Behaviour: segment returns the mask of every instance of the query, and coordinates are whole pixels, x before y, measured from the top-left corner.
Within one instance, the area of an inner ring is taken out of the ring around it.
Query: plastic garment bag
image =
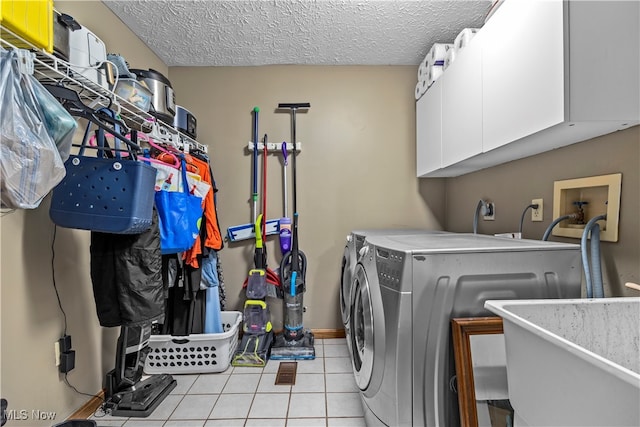
[[[2,49],[0,53],[0,200],[3,208],[33,209],[38,207],[42,200],[65,176],[65,168],[55,143],[48,133],[42,111],[34,94],[32,85],[37,82],[33,77],[20,72],[18,67],[17,52]]]
[[[74,118],[66,110],[39,82],[32,80],[32,86],[35,96],[42,111],[47,131],[54,141],[58,149],[60,155],[63,162],[67,160],[70,154],[73,137],[78,125]]]

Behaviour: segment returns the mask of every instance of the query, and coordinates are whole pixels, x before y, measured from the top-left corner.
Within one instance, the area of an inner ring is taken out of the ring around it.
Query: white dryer
[[[366,229],[364,230],[353,230],[347,237],[341,264],[340,306],[342,319],[346,333],[349,350],[351,351],[349,336],[350,332],[351,290],[354,270],[359,257],[359,253],[364,244],[366,238],[372,236],[407,235],[413,235],[445,233],[441,231],[418,229]]]
[[[486,299],[580,298],[581,282],[580,245],[502,238],[481,234],[447,234],[368,237],[354,273],[350,322],[351,330],[352,362],[357,383],[360,389],[367,425],[450,427],[459,426],[457,396],[453,390],[455,371],[450,334],[450,318],[457,317],[492,316],[483,308]]]

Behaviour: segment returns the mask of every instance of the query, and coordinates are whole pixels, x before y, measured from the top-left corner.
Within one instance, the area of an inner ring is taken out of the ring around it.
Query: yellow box
[[[41,48],[50,53],[53,53],[53,0],[0,0],[0,24],[5,28],[14,33],[36,47]],[[18,47],[25,48],[29,47],[19,39],[12,36],[8,31],[2,31],[2,38]]]

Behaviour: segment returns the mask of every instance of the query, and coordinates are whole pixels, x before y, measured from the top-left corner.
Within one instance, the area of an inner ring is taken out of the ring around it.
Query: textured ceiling
[[[136,0],[120,1],[102,0],[105,4],[169,66],[241,66],[279,64],[331,65],[417,65],[434,42],[452,42],[461,29],[468,27],[480,28],[491,5],[491,0],[415,0],[411,1],[389,0],[380,1],[330,0]]]

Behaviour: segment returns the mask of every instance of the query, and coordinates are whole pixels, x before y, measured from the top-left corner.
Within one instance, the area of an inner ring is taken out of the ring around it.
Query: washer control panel
[[[380,285],[396,290],[399,290],[402,277],[402,272],[404,264],[404,253],[380,248],[376,248],[376,265]]]

